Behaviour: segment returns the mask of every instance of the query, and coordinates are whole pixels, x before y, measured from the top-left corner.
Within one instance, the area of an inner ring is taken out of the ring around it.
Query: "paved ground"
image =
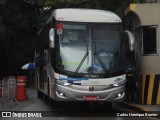
[[[143,111],[148,112],[152,111],[156,112],[154,111],[160,112],[160,105],[145,105],[139,104],[135,102],[124,102],[123,106],[124,105],[125,106],[132,107],[132,108],[137,110],[138,111]],[[36,96],[36,93],[31,91],[33,90],[31,89],[35,89],[33,88],[29,88],[28,90],[27,88],[27,93],[26,93],[29,97],[33,97]],[[2,103],[2,99],[0,96],[0,103]],[[0,105],[0,109],[2,106],[3,105]],[[25,101],[22,102],[25,104]],[[32,93],[34,94],[29,94]]]
[[[54,109],[49,106],[48,106],[44,104],[48,104],[46,100],[36,99],[37,93],[34,91],[37,91],[33,88],[29,88],[31,89],[27,89],[27,93],[29,100],[27,101],[19,101],[19,105],[13,106],[13,109],[12,106],[13,104],[12,103],[5,107],[11,107],[11,111],[31,111],[29,110],[36,111],[41,111],[42,107],[44,111],[54,111],[52,110]],[[159,116],[160,114],[160,105],[143,105],[133,102],[125,102],[122,104],[120,104],[117,109],[121,109],[121,111],[124,105],[125,111],[128,106],[128,110],[141,111],[150,112],[150,111],[155,112],[159,112]],[[0,111],[2,110],[3,112],[4,109],[5,112],[5,108],[3,108],[3,110],[1,108]],[[156,119],[153,120],[160,120],[159,119],[159,118],[157,119],[157,116]],[[126,118],[121,119],[124,120],[128,118]],[[121,106],[122,106],[122,108],[118,108]],[[67,120],[66,118],[63,120]],[[9,110],[7,109],[6,109],[7,111]],[[114,119],[117,120],[117,118]],[[63,108],[62,105],[61,107]],[[1,105],[0,107],[2,107]],[[128,111],[130,112],[132,111]],[[137,117],[136,119],[138,119]],[[149,119],[151,119],[150,117]]]
[[[148,105],[138,104],[140,103],[136,102],[137,100],[137,96],[135,92],[134,96],[134,100],[133,101],[135,102],[125,102],[123,103],[127,106],[129,106],[138,110],[139,111],[140,111],[148,112],[153,111],[151,112],[156,111],[160,112],[160,104],[158,105]]]
[[[124,104],[132,107],[136,107],[135,108],[140,110],[141,111],[150,112],[151,111],[155,111],[160,112],[160,105],[144,105],[136,103],[130,102],[125,102]]]

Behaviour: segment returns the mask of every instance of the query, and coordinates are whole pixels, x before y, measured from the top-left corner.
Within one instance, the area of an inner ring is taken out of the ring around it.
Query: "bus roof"
[[[56,20],[67,21],[83,22],[109,22],[109,23],[113,22],[113,23],[117,22],[121,22],[120,16],[119,18],[115,13],[108,11],[102,10],[88,9],[84,9],[68,8],[64,8],[62,9],[57,9],[53,12],[52,16],[54,16]]]

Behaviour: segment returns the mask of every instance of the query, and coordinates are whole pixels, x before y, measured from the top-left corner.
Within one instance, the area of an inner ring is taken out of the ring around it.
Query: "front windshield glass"
[[[59,50],[57,54],[57,68],[64,71],[73,72],[84,74],[102,74],[106,73],[108,74],[121,71],[124,70],[124,58],[123,47],[121,39],[121,25],[113,24],[100,24],[96,23],[96,24],[91,23],[91,24],[64,22],[62,23],[58,23],[58,26],[62,26],[58,28],[57,29],[57,33],[59,37]]]

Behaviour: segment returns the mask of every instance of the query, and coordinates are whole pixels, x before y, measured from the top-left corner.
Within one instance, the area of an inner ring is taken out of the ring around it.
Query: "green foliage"
[[[1,5],[1,10],[4,12],[1,12],[0,23],[1,28],[0,31],[0,53],[1,57],[0,62],[0,66],[3,71],[2,75],[0,76],[4,76],[10,74],[14,74],[21,73],[21,66],[27,62],[32,62],[34,53],[36,32],[37,31],[37,27],[35,15],[35,10],[31,3],[27,3],[26,1],[20,0],[22,1],[16,0],[8,0]]]
[[[122,1],[114,0],[46,0],[45,5],[48,6],[52,7],[53,8],[64,8],[69,7],[74,8],[72,7],[77,8],[84,8],[99,9],[107,10],[112,11],[116,13],[121,17],[123,17],[123,13],[127,6],[129,5],[130,1],[128,0],[120,0]]]
[[[48,7],[51,9],[46,10],[42,10],[41,13],[38,18],[39,18],[38,21],[38,27],[39,29],[42,25],[44,21],[45,22],[48,17],[51,13],[51,11],[52,11],[57,8],[85,8],[96,9],[100,9],[112,11],[119,15],[122,19],[124,15],[124,11],[129,4],[130,2],[130,0],[120,0],[122,1],[118,0],[45,0],[45,1],[43,0],[43,5],[44,7]]]

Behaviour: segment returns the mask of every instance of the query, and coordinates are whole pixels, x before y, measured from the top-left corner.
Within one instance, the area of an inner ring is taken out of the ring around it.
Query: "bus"
[[[49,18],[37,34],[35,60],[35,75],[37,87],[37,91],[38,97],[42,97],[44,95],[48,97],[55,102],[58,101],[80,101],[84,102],[87,101],[92,102],[96,101],[101,102],[120,102],[124,101],[125,95],[125,84],[126,80],[125,67],[125,58],[126,50],[133,50],[134,46],[134,38],[132,33],[128,31],[123,30],[122,20],[117,15],[112,12],[103,10],[89,9],[64,8],[62,9],[55,9]],[[127,43],[128,49],[126,46]]]

